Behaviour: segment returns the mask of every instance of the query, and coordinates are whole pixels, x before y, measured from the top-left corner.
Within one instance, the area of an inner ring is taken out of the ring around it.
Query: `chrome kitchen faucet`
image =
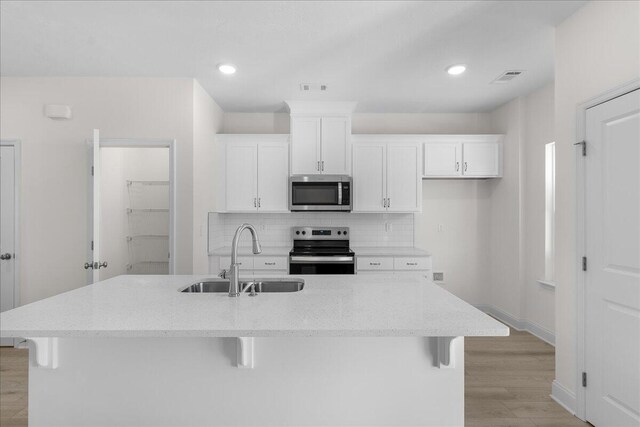
[[[231,264],[229,274],[230,283],[229,284],[229,297],[239,297],[241,290],[239,284],[239,266],[237,262],[237,248],[240,237],[243,231],[247,229],[251,232],[253,253],[256,254],[262,253],[256,230],[252,224],[245,223],[237,228],[232,242],[231,259]]]

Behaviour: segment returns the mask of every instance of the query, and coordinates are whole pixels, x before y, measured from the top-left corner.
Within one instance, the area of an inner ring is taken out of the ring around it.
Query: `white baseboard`
[[[555,346],[555,334],[551,331],[534,322],[523,319],[519,319],[504,311],[491,305],[485,304],[474,304],[475,307],[519,331],[526,331],[530,333],[553,346]]]
[[[564,408],[573,415],[576,415],[576,395],[561,384],[555,379],[552,383],[552,392],[550,396],[557,403]]]

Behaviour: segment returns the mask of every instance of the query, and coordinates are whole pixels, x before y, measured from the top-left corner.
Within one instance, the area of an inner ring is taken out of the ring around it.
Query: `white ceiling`
[[[357,101],[359,112],[463,112],[486,111],[552,80],[554,64],[554,26],[583,5],[583,1],[433,1],[429,2],[381,1],[223,2],[123,1],[15,2],[3,0],[0,4],[0,73],[4,76],[139,76],[196,78],[225,111],[264,112],[284,110],[283,100],[311,99]],[[508,84],[498,85],[489,83],[506,69],[527,70],[524,74]],[[299,83],[323,83],[329,85],[326,93],[301,93]],[[460,77],[451,77],[444,72],[446,66],[458,63],[468,63],[468,71]],[[239,68],[234,76],[222,76],[215,67],[222,62],[231,62]]]

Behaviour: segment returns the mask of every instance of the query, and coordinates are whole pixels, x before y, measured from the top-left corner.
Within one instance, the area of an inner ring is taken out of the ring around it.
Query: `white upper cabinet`
[[[226,151],[226,209],[230,211],[242,211],[255,210],[257,206],[257,144],[244,142],[242,143],[231,143],[227,144]]]
[[[351,171],[351,113],[355,107],[355,103],[349,102],[318,102],[286,101],[290,108],[291,120],[291,175],[328,174],[340,174],[349,175]]]
[[[343,117],[323,117],[321,125],[321,173],[328,174],[350,174],[350,134],[351,132],[350,119]]]
[[[424,176],[458,176],[461,174],[460,169],[462,158],[462,144],[457,142],[433,142],[424,145],[424,170],[423,172]]]
[[[478,177],[495,177],[500,175],[500,146],[496,143],[465,143],[463,146],[463,161],[462,172],[463,176]]]
[[[382,143],[365,143],[361,144],[354,144],[353,149],[353,182],[352,186],[353,190],[353,211],[360,212],[371,212],[386,211],[386,144]]]
[[[288,189],[289,167],[289,148],[288,143],[276,142],[270,142],[268,143],[258,143],[258,172],[257,176],[258,198],[258,210],[265,212],[288,212]]]
[[[485,178],[500,177],[502,173],[502,135],[425,135],[423,150],[423,177],[428,178],[447,178],[451,177],[466,178]]]
[[[421,148],[419,143],[405,143],[363,142],[354,144],[353,149],[353,162],[354,212],[416,212],[421,210]]]
[[[315,117],[302,117],[291,120],[291,132],[292,138],[291,153],[291,173],[295,175],[302,174],[316,174],[321,173],[321,159],[321,118]]]
[[[387,147],[387,169],[386,173],[387,181],[387,211],[398,212],[416,212],[421,210],[421,167],[420,156],[421,152],[419,144],[403,144],[389,143]]]
[[[217,212],[288,212],[289,145],[288,140],[288,135],[218,135],[217,139],[220,144],[220,150],[219,175],[221,183],[217,185]]]

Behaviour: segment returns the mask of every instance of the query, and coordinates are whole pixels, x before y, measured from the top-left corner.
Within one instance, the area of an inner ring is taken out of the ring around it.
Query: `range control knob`
[[[346,230],[342,232],[344,233],[342,234],[347,235],[347,231]]]
[[[302,231],[302,235],[306,235],[306,231]]]
[[[341,231],[338,231],[337,234],[340,235],[341,235]]]
[[[300,230],[296,231],[296,235],[300,235],[300,231],[298,231]]]

